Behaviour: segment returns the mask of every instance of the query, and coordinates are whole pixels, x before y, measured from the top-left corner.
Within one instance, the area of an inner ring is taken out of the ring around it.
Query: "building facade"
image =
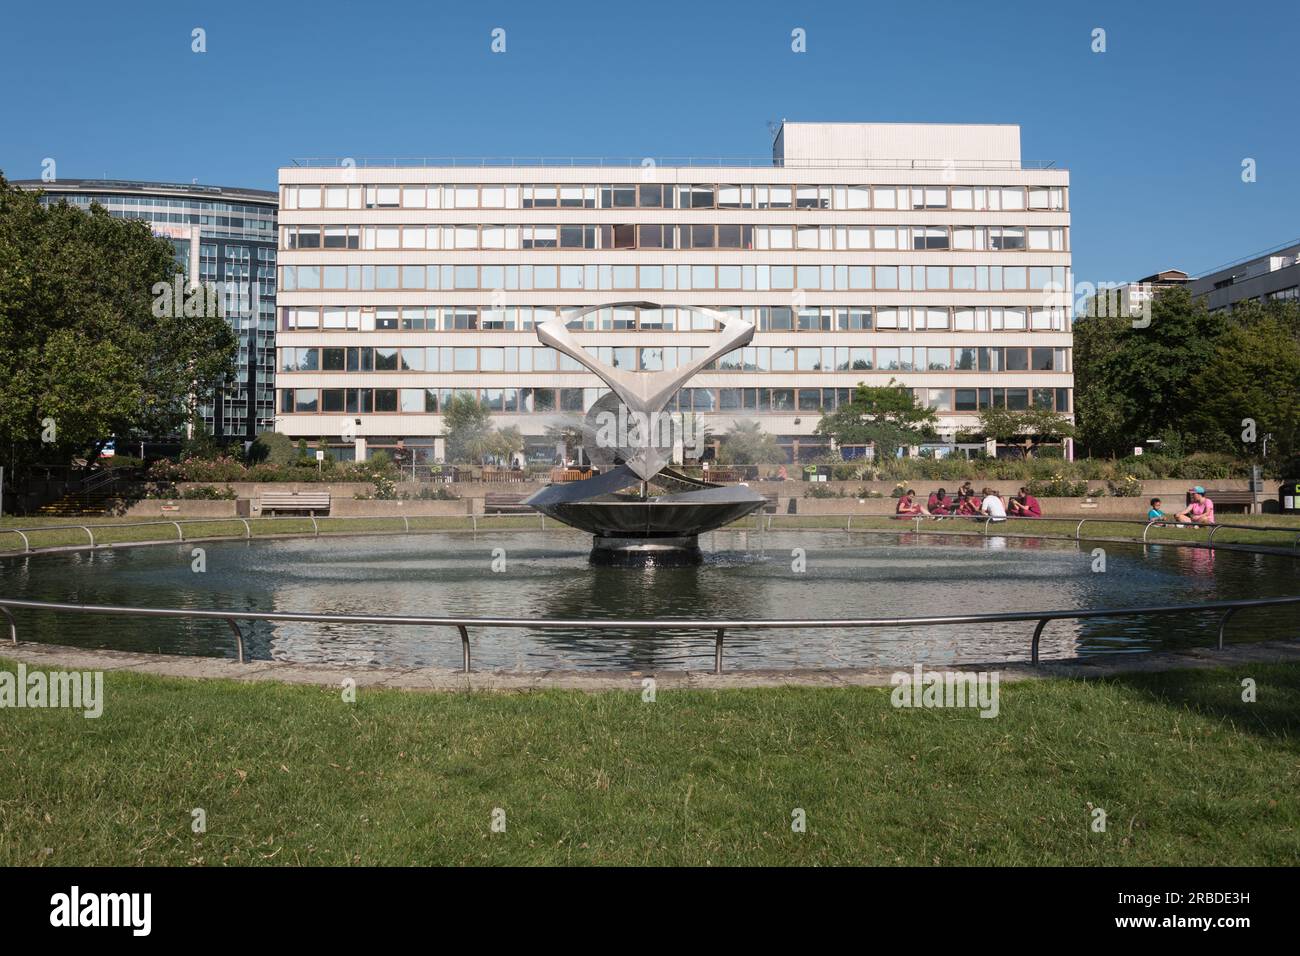
[[[698,374],[668,408],[699,413],[716,436],[737,420],[756,420],[797,458],[826,450],[814,431],[822,415],[848,401],[857,383],[902,382],[937,412],[946,436],[973,426],[983,406],[1072,408],[1070,313],[1065,297],[1070,263],[1068,172],[1021,163],[1018,126],[786,123],[776,137],[771,165],[500,165],[353,166],[309,162],[280,169],[278,431],[364,450],[403,442],[421,458],[442,459],[442,410],[457,391],[472,391],[489,404],[499,425],[517,425],[528,439],[530,458],[555,457],[547,426],[585,412],[605,390],[599,380],[576,363],[538,344],[533,324],[563,308],[605,305],[582,320],[581,343],[611,366],[651,370],[674,367],[702,353],[713,323],[687,307],[701,306],[737,314],[757,327],[753,340]]]
[[[226,316],[239,340],[235,379],[216,393],[213,403],[198,409],[206,426],[218,439],[251,441],[258,432],[273,430],[275,411],[275,311],[277,235],[277,192],[212,186],[98,180],[16,181],[18,187],[43,190],[45,203],[64,201],[85,208],[96,202],[117,218],[138,219],[148,222],[155,234],[169,239],[188,278],[214,284],[229,293],[222,297]]]
[[[1239,302],[1300,298],[1300,242],[1294,242],[1261,255],[1243,259],[1194,279],[1188,284],[1192,294],[1204,297],[1209,308],[1215,310],[1229,307]]]

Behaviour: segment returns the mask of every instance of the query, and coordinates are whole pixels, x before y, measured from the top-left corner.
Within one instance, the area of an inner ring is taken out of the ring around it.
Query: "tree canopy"
[[[114,218],[97,204],[87,212],[63,202],[43,207],[36,194],[13,187],[0,175],[0,444],[11,445],[21,463],[66,461],[71,454],[95,448],[110,437],[175,435],[194,415],[194,411],[232,371],[237,339],[221,315],[184,316],[183,309],[154,309],[155,284],[170,282],[179,269],[170,241],[153,236],[146,222]]]
[[[876,457],[893,457],[899,448],[935,437],[936,411],[917,403],[912,389],[891,379],[886,386],[871,386],[860,382],[850,403],[822,417],[816,429],[816,434],[832,438],[839,445],[874,444]]]
[[[485,464],[491,461],[506,462],[515,454],[524,450],[524,440],[517,426],[498,429],[493,426],[490,408],[475,395],[461,392],[454,395],[443,411],[447,462]]]
[[[1081,446],[1091,455],[1127,455],[1133,447],[1157,438],[1188,451],[1224,452],[1259,460],[1264,456],[1263,435],[1270,434],[1268,459],[1291,458],[1300,451],[1297,417],[1300,412],[1300,308],[1295,302],[1242,303],[1228,309],[1210,313],[1203,299],[1191,296],[1185,289],[1168,289],[1155,297],[1149,323],[1137,328],[1124,317],[1085,317],[1074,324],[1075,408]]]
[[[769,464],[784,463],[788,457],[773,435],[763,430],[758,422],[751,420],[737,420],[722,436],[717,455],[718,464],[731,465]]]

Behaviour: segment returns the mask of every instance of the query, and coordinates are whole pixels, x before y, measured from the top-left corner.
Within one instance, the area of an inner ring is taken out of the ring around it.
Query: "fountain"
[[[669,467],[673,449],[683,432],[682,419],[662,410],[687,380],[715,359],[750,342],[754,326],[711,309],[689,307],[717,322],[721,329],[703,356],[683,367],[658,371],[630,371],[607,366],[580,346],[567,325],[598,309],[634,306],[657,308],[653,303],[628,303],[598,305],[571,310],[537,324],[537,339],[576,360],[603,380],[612,390],[593,405],[581,425],[586,453],[601,473],[587,479],[549,486],[529,497],[525,503],[560,522],[593,534],[592,563],[624,565],[675,565],[696,563],[701,559],[697,535],[731,523],[762,508],[767,499],[744,486],[725,486],[690,477]],[[667,493],[651,494],[652,486]]]

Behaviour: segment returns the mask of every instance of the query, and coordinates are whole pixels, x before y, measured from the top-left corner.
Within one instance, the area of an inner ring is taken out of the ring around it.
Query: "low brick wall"
[[[129,518],[233,518],[237,516],[238,501],[232,500],[187,500],[145,499],[129,505],[124,514]]]
[[[1092,498],[1062,497],[1058,498],[1038,498],[1045,518],[1080,518],[1104,516],[1133,519],[1146,519],[1147,498],[1124,498],[1104,497]],[[852,514],[893,516],[897,501],[891,497],[880,499],[832,498],[796,498],[796,515]],[[782,506],[777,513],[787,513],[786,507]]]
[[[341,516],[401,517],[403,515],[433,515],[444,516],[465,515],[470,513],[470,499],[452,500],[426,500],[410,499],[388,500],[360,500],[349,498],[332,500],[330,516]]]

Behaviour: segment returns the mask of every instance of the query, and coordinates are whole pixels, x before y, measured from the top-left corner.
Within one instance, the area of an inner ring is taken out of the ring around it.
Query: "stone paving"
[[[312,665],[260,660],[243,663],[227,659],[173,656],[28,643],[0,644],[0,657],[43,669],[120,671],[172,677],[336,686],[349,677],[360,687],[387,688],[420,691],[456,691],[523,692],[556,689],[589,691],[640,690],[644,678],[654,677],[657,689],[721,689],[788,686],[815,687],[888,686],[892,675],[910,667],[823,669],[740,670],[719,675],[701,671],[478,671],[466,674],[454,669],[433,667],[393,668]],[[1054,677],[1083,678],[1188,668],[1204,669],[1251,663],[1300,663],[1300,637],[1288,640],[1229,645],[1226,649],[1202,648],[1143,654],[1120,654],[1044,662],[1037,666],[1026,663],[966,663],[952,667],[926,667],[926,671],[997,671],[1004,682]]]

